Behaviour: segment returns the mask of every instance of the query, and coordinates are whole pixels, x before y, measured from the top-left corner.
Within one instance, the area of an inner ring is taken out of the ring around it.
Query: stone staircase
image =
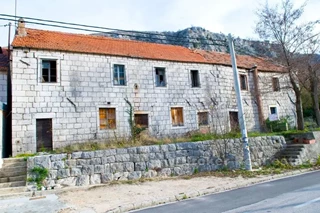
[[[3,164],[1,169],[0,167],[0,195],[12,194],[17,193],[25,192],[27,190],[26,186],[27,170],[27,162],[22,158],[5,158],[7,159],[3,159]]]
[[[301,144],[287,144],[286,148],[281,152],[279,159],[284,159],[284,157],[287,161],[289,163],[292,165],[300,165],[303,163],[302,160],[303,159],[302,157],[304,154],[305,146],[307,145]]]

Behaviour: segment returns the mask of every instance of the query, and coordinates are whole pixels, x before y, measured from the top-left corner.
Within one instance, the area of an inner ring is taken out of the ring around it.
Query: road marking
[[[311,200],[296,206],[293,208],[300,208],[311,204],[315,202],[320,201],[320,197],[317,198],[312,200]]]

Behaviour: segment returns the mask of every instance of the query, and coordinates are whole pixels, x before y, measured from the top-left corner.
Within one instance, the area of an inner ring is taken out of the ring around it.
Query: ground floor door
[[[52,145],[52,119],[37,119],[36,122],[36,138],[37,152],[45,151],[49,151],[52,150],[53,146]]]
[[[238,132],[240,130],[238,116],[238,112],[232,111],[234,112],[229,112],[230,123],[231,131],[234,132]]]

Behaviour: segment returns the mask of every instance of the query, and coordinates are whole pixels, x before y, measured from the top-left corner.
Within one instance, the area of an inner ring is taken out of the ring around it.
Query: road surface
[[[223,212],[234,213],[240,212],[253,213],[258,213],[275,212],[279,213],[304,212],[316,213],[320,212],[320,171],[314,172],[264,183],[216,194],[209,195],[188,200],[185,200],[169,204],[146,209],[134,212],[145,213],[160,213],[164,212],[169,213],[219,213]]]

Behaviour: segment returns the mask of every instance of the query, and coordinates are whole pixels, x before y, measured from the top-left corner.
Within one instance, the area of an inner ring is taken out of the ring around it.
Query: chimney
[[[23,18],[20,18],[18,21],[17,35],[23,37],[27,35],[25,27],[25,22]]]

